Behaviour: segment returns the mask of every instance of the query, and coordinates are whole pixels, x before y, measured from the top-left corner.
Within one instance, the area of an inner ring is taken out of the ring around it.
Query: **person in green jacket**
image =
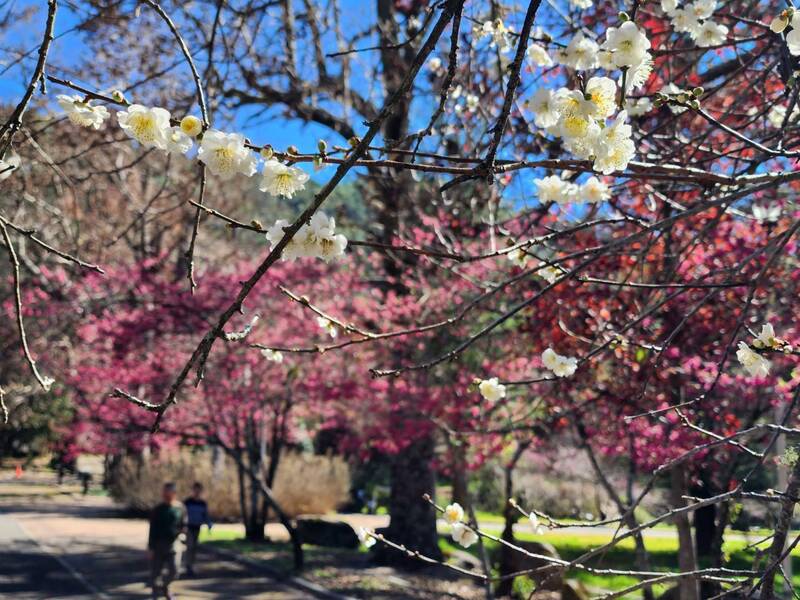
[[[152,599],[157,600],[159,595],[158,579],[166,569],[162,586],[164,597],[168,599],[172,598],[168,587],[177,575],[177,551],[176,546],[179,536],[185,532],[186,524],[186,511],[183,505],[176,500],[176,487],[174,483],[170,482],[164,484],[162,491],[162,502],[151,511],[148,544],[148,555],[150,562],[150,581],[152,589]]]

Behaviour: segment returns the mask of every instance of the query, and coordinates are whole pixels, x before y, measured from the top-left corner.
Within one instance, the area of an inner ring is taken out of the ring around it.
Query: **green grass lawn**
[[[287,570],[291,568],[291,550],[288,543],[253,543],[243,539],[239,532],[216,528],[209,531],[203,530],[199,539],[203,542],[245,554],[254,555],[266,561],[276,569]],[[563,559],[571,561],[589,550],[605,544],[611,539],[608,534],[577,534],[557,529],[536,537],[533,533],[517,533],[517,541],[543,541],[552,545]],[[678,538],[650,538],[645,541],[653,569],[666,571],[677,570]],[[630,570],[634,564],[634,544],[632,539],[626,539],[591,560],[590,566],[609,569]],[[623,589],[636,583],[637,578],[625,576],[603,576],[576,569],[567,574],[568,579],[575,579],[592,591]],[[743,540],[731,540],[726,542],[723,548],[727,558],[726,566],[735,569],[752,567],[755,551],[750,542]],[[326,569],[335,568],[331,563],[332,555],[339,555],[342,559],[356,551],[346,551],[310,546],[305,546],[308,564],[320,574]],[[446,556],[462,549],[451,542],[446,533],[441,536],[440,545]],[[792,553],[795,576],[793,580],[795,586],[800,587],[800,547]],[[490,540],[483,540],[489,552],[496,550],[498,544]],[[638,599],[642,596],[638,592],[628,596],[629,600]],[[656,586],[656,592],[660,593],[670,586]],[[477,556],[477,545],[467,550]],[[519,584],[524,588],[525,582],[519,577]],[[760,538],[754,535],[750,537],[754,541]],[[767,543],[762,543],[759,547],[766,547]]]
[[[543,541],[552,545],[564,560],[574,560],[589,550],[606,544],[611,538],[605,534],[578,534],[560,531],[549,531],[541,536],[523,533],[515,535],[518,541]],[[648,538],[645,542],[653,570],[674,571],[678,568],[677,562],[678,538]],[[589,561],[590,566],[603,569],[632,570],[634,563],[634,541],[628,538]],[[575,569],[566,574],[568,578],[577,580],[590,589],[619,590],[634,584],[638,581],[635,577],[621,576],[602,576]],[[748,569],[752,567],[756,549],[744,540],[731,540],[724,543],[723,550],[727,558],[726,567],[737,569]],[[793,582],[796,587],[800,585],[800,549],[796,548],[792,553],[794,578]],[[449,538],[443,536],[441,543],[442,550],[448,553],[460,548],[452,543]],[[485,546],[490,553],[500,545],[490,540],[484,540]],[[656,593],[663,591],[669,586],[656,586]],[[629,595],[629,599],[642,598],[639,593]],[[468,551],[477,555],[477,546],[473,546]],[[759,549],[767,547],[768,541],[758,545]],[[755,536],[751,536],[754,541],[761,538]]]

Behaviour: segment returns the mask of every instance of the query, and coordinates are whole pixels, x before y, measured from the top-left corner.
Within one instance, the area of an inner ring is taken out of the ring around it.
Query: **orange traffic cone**
[[[20,464],[17,464],[15,470],[15,475],[16,479],[21,479],[23,474],[23,470]]]

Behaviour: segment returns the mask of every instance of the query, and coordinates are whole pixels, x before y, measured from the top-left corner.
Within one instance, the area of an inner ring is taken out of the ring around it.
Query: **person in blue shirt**
[[[210,518],[206,501],[202,497],[204,489],[203,485],[199,482],[195,482],[192,487],[192,495],[183,501],[187,514],[186,543],[185,563],[187,576],[194,576],[194,566],[196,558],[200,529],[204,523],[210,530],[212,526],[212,522]]]

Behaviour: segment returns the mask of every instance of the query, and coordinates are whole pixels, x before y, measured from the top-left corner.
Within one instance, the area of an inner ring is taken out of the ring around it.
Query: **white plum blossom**
[[[795,56],[800,55],[800,11],[795,11],[792,16],[790,24],[791,23],[792,30],[785,36],[786,43],[791,54]]]
[[[459,503],[453,503],[446,506],[443,513],[443,516],[446,522],[451,525],[459,522],[463,520],[464,514],[464,510]]]
[[[736,355],[740,363],[751,377],[765,377],[769,375],[771,364],[767,359],[752,350],[745,342],[741,341],[738,345],[738,349]]]
[[[774,203],[767,206],[754,205],[752,208],[753,217],[761,223],[774,223],[779,220],[782,212],[780,205]]]
[[[545,88],[539,88],[528,103],[528,106],[534,114],[534,121],[537,126],[543,128],[547,128],[555,126],[558,122],[560,114],[555,93],[551,89]]]
[[[357,536],[361,544],[368,548],[372,547],[376,543],[376,539],[372,536],[374,535],[372,531],[368,529],[360,526],[357,530]]]
[[[132,104],[124,111],[117,112],[117,118],[120,126],[127,135],[142,144],[145,148],[154,147],[163,150],[167,150],[167,137],[170,130],[170,112],[157,106],[152,108],[137,104]]]
[[[588,159],[594,156],[596,152],[595,148],[601,129],[597,122],[590,118],[588,125],[582,136],[563,136],[564,147],[576,157],[580,159]],[[574,185],[570,185],[566,191],[566,202],[573,201],[577,198],[577,189]]]
[[[612,59],[616,67],[631,67],[640,63],[644,60],[651,45],[646,35],[631,21],[626,21],[618,28],[611,27],[607,29],[606,40],[602,47],[613,52]]]
[[[279,351],[267,348],[261,351],[262,356],[268,361],[278,363],[278,364],[282,363],[284,358],[283,354]]]
[[[347,240],[345,236],[335,233],[335,219],[327,216],[324,212],[317,212],[311,218],[309,224],[300,230],[299,235],[308,250],[308,255],[320,258],[327,262],[342,255],[347,247]]]
[[[171,127],[166,134],[166,142],[165,150],[170,153],[187,154],[193,145],[192,138],[188,135],[179,127]]]
[[[231,178],[237,174],[241,174],[250,177],[256,172],[257,161],[255,156],[245,145],[245,139],[241,134],[233,133],[226,133],[213,129],[209,129],[203,135],[198,153],[198,159],[206,165],[212,173],[226,180]]]
[[[273,158],[265,162],[262,172],[262,178],[259,189],[273,196],[282,196],[286,198],[292,198],[295,192],[305,189],[305,183],[309,180],[309,175],[302,170],[296,167],[286,165]]]
[[[485,37],[491,37],[490,47],[497,47],[501,53],[508,53],[513,47],[512,38],[513,30],[506,27],[501,18],[494,21],[486,21],[482,25],[473,27],[473,33],[479,40]]]
[[[625,123],[627,113],[623,110],[617,116],[613,123],[604,128],[598,137],[595,154],[594,169],[606,175],[625,169],[633,158],[635,154],[635,146],[631,138],[632,131],[631,126]]]
[[[648,53],[643,60],[643,61],[629,68],[625,78],[625,87],[626,93],[642,88],[645,85],[651,74],[653,69],[653,59]]]
[[[563,180],[558,175],[551,175],[533,181],[537,188],[539,201],[543,203],[552,202],[563,204],[570,201],[570,189],[571,183]]]
[[[677,0],[661,0],[661,7],[665,14],[669,16],[673,16],[677,8]]]
[[[180,120],[180,130],[188,136],[193,138],[198,136],[202,131],[202,121],[198,117],[191,115],[187,115]]]
[[[593,103],[585,97],[581,90],[568,90],[563,88],[557,92],[556,97],[560,113],[560,118],[558,124],[558,134],[566,140],[586,137],[590,132],[591,126],[594,122],[591,114],[596,110]]]
[[[289,261],[304,257],[321,258],[327,262],[342,255],[346,249],[347,241],[346,236],[335,233],[335,218],[330,218],[323,212],[318,212],[313,215],[308,223],[303,225],[283,250],[282,258]],[[289,226],[288,221],[282,219],[275,222],[265,235],[273,248],[281,240],[285,233],[283,229]]]
[[[551,285],[555,283],[564,273],[561,269],[555,266],[551,265],[546,266],[542,267],[537,271],[537,275],[544,279],[547,283]]]
[[[568,377],[574,374],[577,368],[577,359],[573,357],[569,357],[561,355],[552,350],[552,348],[547,348],[542,355],[542,364],[548,369],[557,377]]]
[[[672,24],[674,29],[679,32],[683,32],[692,34],[698,30],[700,26],[700,23],[691,7],[685,7],[675,10],[672,16]]]
[[[529,520],[532,528],[535,535],[543,535],[545,531],[545,527],[543,525],[540,521],[539,517],[533,511],[529,515]]]
[[[628,97],[625,102],[625,108],[628,114],[633,117],[644,115],[652,110],[653,105],[649,98],[645,97],[637,98],[632,98]]]
[[[570,41],[566,48],[560,53],[562,63],[576,70],[586,70],[598,67],[598,57],[599,47],[597,43],[586,37],[579,31]]]
[[[593,4],[593,0],[569,0],[569,5],[573,8],[581,10],[590,8]]]
[[[771,108],[767,114],[767,119],[773,127],[779,128],[782,127],[788,110],[786,106],[782,104],[776,104]],[[795,106],[791,114],[787,123],[797,120],[798,116],[800,116],[800,106]]]
[[[586,85],[584,97],[589,103],[588,108],[590,116],[597,119],[603,119],[610,116],[614,113],[616,105],[617,86],[613,80],[607,77],[591,77]]]
[[[441,58],[437,57],[431,57],[428,62],[428,67],[430,71],[437,72],[442,68],[442,62]]]
[[[338,328],[334,322],[327,318],[322,316],[318,316],[316,320],[319,327],[327,332],[330,337],[334,339],[338,336]]]
[[[478,388],[483,398],[491,402],[495,402],[506,396],[506,385],[500,384],[497,376],[489,379],[480,381]]]
[[[72,123],[80,126],[97,130],[104,124],[109,115],[107,108],[101,105],[94,106],[80,96],[76,95],[71,96],[65,95],[57,95],[56,99],[59,105]]]
[[[699,47],[705,47],[716,46],[724,43],[728,33],[728,28],[724,25],[715,23],[710,20],[706,20],[696,31],[692,32],[692,36]]]
[[[524,268],[527,262],[528,258],[527,254],[523,248],[516,248],[507,254],[508,260],[520,268]]]
[[[764,323],[759,334],[755,339],[753,345],[757,348],[768,348],[775,349],[783,345],[783,341],[775,337],[774,328],[770,323]]]
[[[686,6],[693,11],[697,19],[707,19],[711,17],[717,5],[717,0],[694,0],[696,1]]]
[[[544,47],[535,43],[533,43],[528,46],[526,53],[528,57],[535,65],[543,67],[548,67],[553,65],[553,61]]]
[[[16,171],[20,166],[21,160],[18,154],[10,154],[0,159],[0,181],[4,180],[10,177],[14,171]]]
[[[478,541],[478,535],[466,525],[460,522],[454,524],[451,531],[451,535],[452,539],[463,547],[468,548]]]
[[[611,198],[611,193],[609,187],[601,180],[595,176],[592,176],[580,186],[580,194],[581,198],[590,203],[600,203],[606,201]]]

